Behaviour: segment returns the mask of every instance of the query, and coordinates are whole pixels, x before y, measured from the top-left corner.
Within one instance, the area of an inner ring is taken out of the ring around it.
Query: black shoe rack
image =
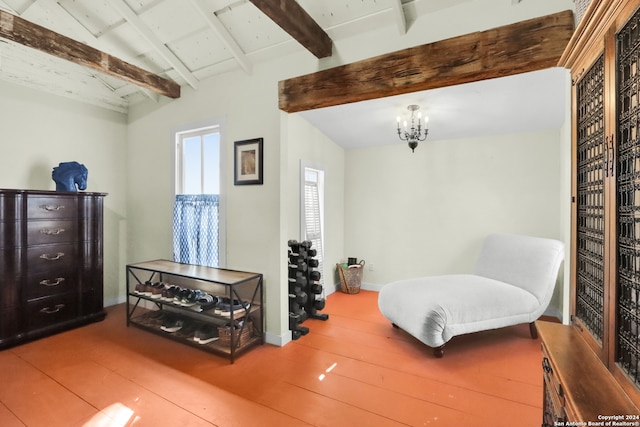
[[[299,242],[295,240],[288,240],[288,275],[289,297],[289,328],[292,332],[292,339],[297,339],[309,332],[309,328],[299,325],[309,318],[327,320],[329,315],[317,313],[325,308],[324,290],[320,282],[321,274],[317,269],[319,263],[316,258],[317,254],[310,241]]]

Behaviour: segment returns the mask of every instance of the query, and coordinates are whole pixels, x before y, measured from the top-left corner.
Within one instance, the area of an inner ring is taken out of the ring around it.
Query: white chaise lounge
[[[550,239],[508,234],[492,234],[486,238],[472,274],[441,275],[396,281],[385,285],[379,293],[378,302],[380,311],[394,326],[402,329],[434,349],[435,357],[442,357],[445,344],[454,336],[529,322],[532,338],[538,338],[534,323],[547,308],[553,293],[559,269],[564,257],[564,246],[562,242]]]

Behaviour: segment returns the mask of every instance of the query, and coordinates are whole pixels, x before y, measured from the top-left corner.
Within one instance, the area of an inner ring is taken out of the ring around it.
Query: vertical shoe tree
[[[292,339],[297,339],[309,332],[309,328],[299,325],[309,318],[328,320],[329,315],[317,313],[325,308],[325,300],[323,296],[323,287],[319,282],[321,274],[317,269],[319,263],[316,258],[317,252],[311,247],[313,242],[307,241],[299,242],[295,240],[288,241],[289,251],[288,276],[289,298],[289,328],[292,332]]]

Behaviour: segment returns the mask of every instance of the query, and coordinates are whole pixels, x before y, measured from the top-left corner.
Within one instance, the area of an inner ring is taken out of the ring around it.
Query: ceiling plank
[[[14,42],[4,40],[0,40],[0,79],[4,81],[45,92],[127,115],[129,102],[120,97],[97,81],[93,74],[104,76],[104,74],[96,73],[87,73],[87,67],[71,63],[52,55],[46,55],[30,48]],[[134,85],[125,85],[126,88]]]
[[[251,74],[252,66],[251,62],[247,59],[246,55],[221,21],[214,12],[208,13],[204,8],[200,1],[201,0],[191,0],[191,3],[194,7],[206,21],[210,27],[217,35],[231,52],[233,56],[247,74]]]
[[[574,26],[573,12],[569,10],[485,31],[469,34],[395,52],[279,82],[279,108],[289,113],[443,87],[544,69],[556,66],[571,37]]]
[[[41,1],[43,0],[33,0],[32,2],[26,5],[25,6],[23,10],[18,13],[18,15],[22,16],[39,3],[43,2]]]
[[[319,59],[331,56],[332,52],[332,41],[330,37],[300,5],[294,0],[249,0],[260,10]]]
[[[193,89],[197,89],[198,81],[195,77],[173,53],[167,47],[147,26],[133,10],[122,0],[106,0],[110,5],[123,16],[128,23],[152,46],[154,50],[164,58],[175,70]]]
[[[7,12],[0,10],[0,38],[4,38],[69,61],[78,64],[92,68],[104,73],[148,89],[165,96],[172,98],[180,98],[180,86],[174,82],[148,72],[108,54],[21,18]]]
[[[100,39],[95,36],[68,8],[64,1],[57,1],[56,5],[64,11],[74,25],[74,33],[73,37],[86,43],[89,43],[93,46],[100,49],[109,50],[120,58],[134,65],[137,62],[135,58],[131,56],[118,46],[108,46]],[[146,97],[157,103],[159,99],[158,94],[153,92],[146,88],[138,86],[136,86],[136,90],[126,91],[130,94],[139,91]],[[119,91],[118,95],[124,91]]]
[[[394,17],[400,33],[402,35],[406,34],[407,28],[406,16],[404,12],[404,9],[402,4],[402,0],[391,0]]]
[[[17,12],[11,7],[3,0],[0,0],[0,10],[4,10],[17,15]]]

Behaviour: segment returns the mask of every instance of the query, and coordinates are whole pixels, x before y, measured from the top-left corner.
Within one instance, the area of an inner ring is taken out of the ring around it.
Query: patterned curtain
[[[174,220],[173,231],[174,261],[184,263],[214,267],[218,267],[219,258],[218,249],[219,225],[219,195],[177,195],[174,207]]]

